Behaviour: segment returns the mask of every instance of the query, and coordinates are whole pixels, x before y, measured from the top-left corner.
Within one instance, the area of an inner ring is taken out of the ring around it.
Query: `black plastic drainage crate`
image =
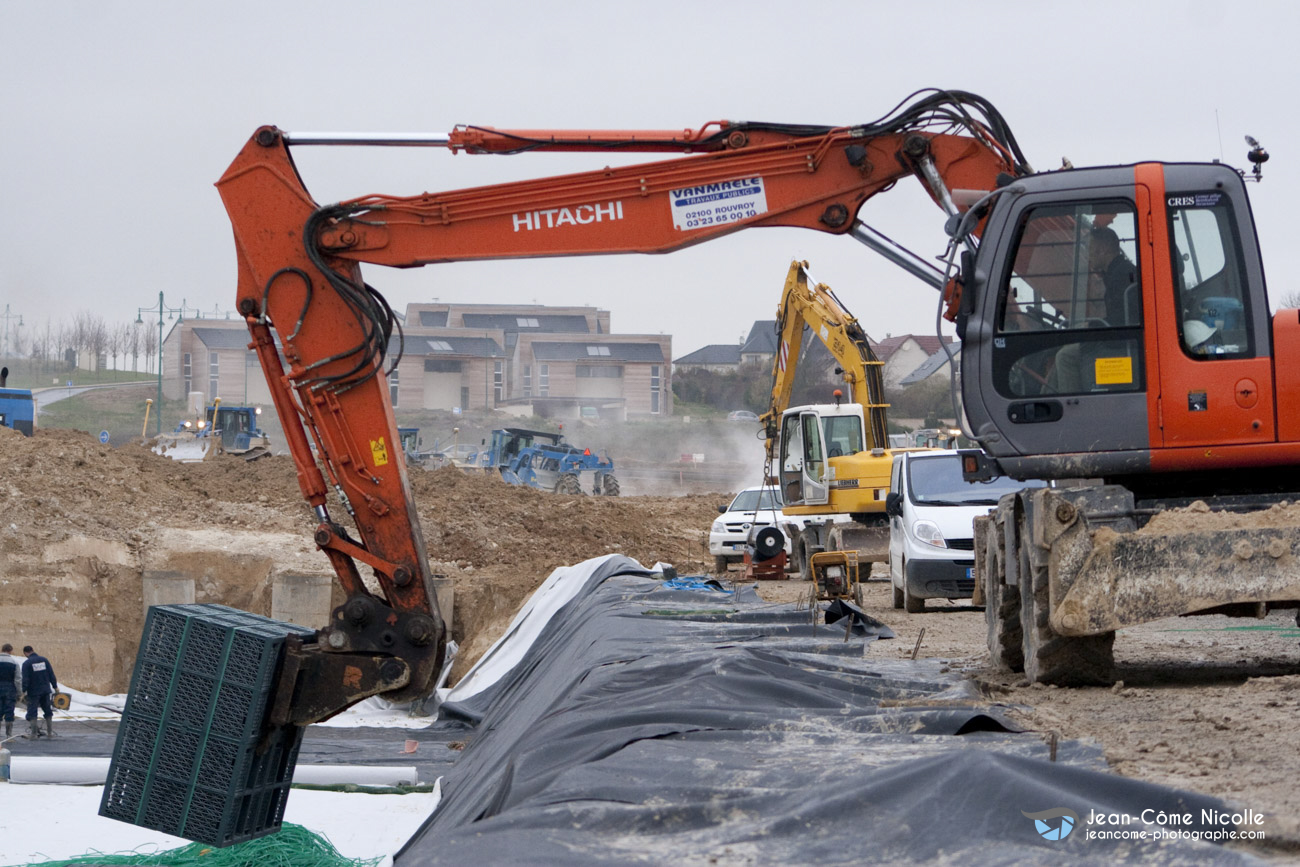
[[[314,631],[216,604],[152,606],[149,610],[100,807],[100,815],[214,846],[224,846],[276,832],[280,827],[303,731],[302,727],[288,725],[264,731],[263,726],[287,635],[314,636]],[[257,752],[265,732],[267,748]]]

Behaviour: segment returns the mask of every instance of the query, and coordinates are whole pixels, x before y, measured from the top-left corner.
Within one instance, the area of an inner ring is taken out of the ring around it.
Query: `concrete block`
[[[195,582],[192,576],[180,572],[167,570],[146,570],[143,574],[142,590],[143,594],[143,608],[146,615],[151,606],[173,604],[195,604]]]
[[[453,619],[454,593],[453,581],[449,578],[435,577],[432,581],[434,588],[437,603],[441,616],[445,623],[448,636],[451,635]]]
[[[315,629],[328,625],[331,612],[331,596],[334,585],[334,575],[279,573],[272,577],[271,608],[271,618]]]

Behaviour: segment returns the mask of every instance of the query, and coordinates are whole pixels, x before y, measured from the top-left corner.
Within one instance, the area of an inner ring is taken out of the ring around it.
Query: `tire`
[[[799,551],[797,558],[799,565],[800,580],[811,582],[814,580],[811,568],[811,556],[818,551],[809,549],[817,546],[809,544],[807,531],[804,531],[796,541],[792,543],[792,547],[798,547]]]
[[[581,483],[576,475],[570,473],[566,473],[560,477],[555,486],[555,493],[559,494],[574,495],[580,496],[584,493],[581,487]]]
[[[621,490],[620,485],[616,477],[611,474],[607,474],[603,477],[602,492],[604,496],[615,497],[619,497]]]
[[[857,607],[862,608],[864,607],[862,583],[855,583],[854,588],[854,600]]]
[[[810,559],[813,552],[810,552],[806,541],[801,537],[798,543],[799,552],[798,559],[800,580],[807,582],[812,582],[813,578]]]
[[[985,560],[982,564],[980,579],[983,583],[988,646],[992,663],[1000,669],[1020,672],[1024,670],[1023,636],[1020,614],[1020,597],[1018,589],[1006,586],[1002,549],[1002,527],[993,521],[989,521],[986,530]]]
[[[1017,548],[1020,566],[1020,600],[1024,672],[1028,681],[1065,686],[1105,685],[1113,684],[1113,632],[1095,636],[1067,637],[1056,634],[1050,625],[1048,571],[1044,568],[1034,568],[1022,540],[1029,537],[1022,522],[1017,535]]]
[[[728,572],[729,562],[729,558],[724,556],[716,555],[714,557],[714,572],[717,574],[724,575]]]
[[[772,527],[765,527],[754,535],[753,544],[756,559],[766,561],[775,557],[784,549],[784,536],[779,529]]]
[[[791,539],[790,554],[787,560],[787,564],[786,571],[793,574],[802,575],[803,569],[802,561],[803,549],[800,535],[796,535]]]
[[[900,565],[900,571],[901,589],[895,589],[895,595],[901,597],[901,607],[908,613],[923,613],[925,609],[925,600],[914,596],[908,591],[906,567],[907,562],[904,557]]]
[[[904,591],[898,587],[893,585],[891,578],[892,601],[892,607],[895,609],[902,609],[904,606]]]

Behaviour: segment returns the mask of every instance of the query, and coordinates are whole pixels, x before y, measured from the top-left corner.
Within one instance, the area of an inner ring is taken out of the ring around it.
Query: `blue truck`
[[[8,427],[28,436],[32,436],[35,423],[36,408],[33,393],[29,390],[7,388],[7,381],[9,371],[6,366],[0,369],[0,426]]]

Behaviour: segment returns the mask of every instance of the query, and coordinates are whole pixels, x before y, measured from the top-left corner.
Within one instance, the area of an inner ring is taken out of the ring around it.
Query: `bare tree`
[[[126,344],[124,348],[124,355],[129,354],[132,359],[132,370],[138,372],[138,363],[142,342],[142,323],[136,322],[130,322],[126,327],[125,333],[126,339]]]
[[[83,311],[75,314],[70,326],[69,347],[75,351],[77,355],[76,364],[80,364],[82,355],[88,347],[90,326],[90,315]]]
[[[146,326],[141,330],[142,344],[142,349],[146,359],[146,372],[153,372],[153,366],[156,360],[159,347],[159,334],[151,327]]]
[[[55,362],[55,369],[59,371],[65,370],[65,364],[69,361],[68,354],[70,350],[75,352],[77,344],[75,324],[58,323],[54,345],[56,349]]]
[[[1279,304],[1279,309],[1295,309],[1300,308],[1300,291],[1293,290],[1281,296]]]
[[[32,348],[32,359],[39,361],[40,372],[47,375],[50,371],[49,364],[55,340],[55,334],[51,321],[47,316],[42,327],[38,327],[34,336]]]
[[[122,351],[124,339],[123,334],[123,325],[119,323],[107,326],[106,341],[106,349],[110,362],[110,369],[117,370],[117,357]]]
[[[122,369],[125,369],[127,358],[130,353],[130,346],[133,338],[134,328],[134,323],[130,321],[118,323],[115,327],[116,332],[117,350],[117,354],[121,356],[121,361]]]
[[[12,353],[13,357],[22,358],[27,356],[27,347],[30,341],[27,328],[21,327],[13,331],[11,338]]]
[[[93,316],[89,316],[87,339],[88,348],[92,356],[93,368],[98,369],[101,365],[101,359],[106,355],[110,334],[110,329],[102,316]]]

